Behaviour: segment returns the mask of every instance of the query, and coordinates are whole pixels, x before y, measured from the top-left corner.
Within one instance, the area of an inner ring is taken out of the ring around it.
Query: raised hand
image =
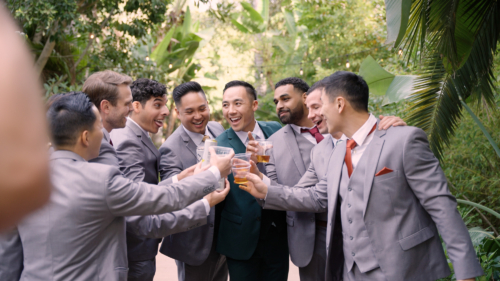
[[[268,191],[268,188],[260,178],[256,175],[249,173],[248,173],[246,177],[248,181],[246,184],[239,185],[240,189],[247,191],[249,193],[256,198],[261,199],[265,199],[266,196]]]
[[[217,155],[213,147],[209,147],[210,155],[210,162],[211,166],[216,166],[219,170],[221,174],[221,177],[227,177],[231,172],[231,160],[234,155],[234,151],[231,151],[231,153],[226,155],[222,156]]]
[[[250,172],[258,176],[259,176],[260,179],[263,179],[263,174],[261,173],[256,165],[256,163],[252,160],[250,160],[251,167],[250,168]]]
[[[202,162],[199,163],[195,165],[194,164],[194,168],[193,175],[195,175],[204,171],[208,170],[210,167],[209,165],[205,166],[202,166]],[[188,168],[189,169],[192,167]]]
[[[387,116],[379,115],[380,122],[379,123],[379,130],[386,130],[392,126],[404,126],[408,125],[399,117],[395,116]]]
[[[259,145],[258,141],[255,140],[251,132],[248,132],[248,140],[249,140],[247,145],[246,150],[247,153],[251,153],[251,160],[256,163],[258,162],[257,157],[257,156]]]
[[[230,190],[230,185],[227,179],[225,179],[225,188],[222,190],[216,190],[209,194],[208,194],[204,197],[208,202],[210,206],[211,207],[212,207],[223,201],[226,197]]]

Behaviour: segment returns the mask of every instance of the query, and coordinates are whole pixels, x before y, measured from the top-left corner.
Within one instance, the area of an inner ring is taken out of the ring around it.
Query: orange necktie
[[[353,139],[349,139],[346,144],[346,148],[345,163],[347,167],[349,179],[351,177],[353,170],[352,160],[351,155],[352,150],[357,144]],[[377,124],[375,124],[367,136],[369,136],[376,128]]]

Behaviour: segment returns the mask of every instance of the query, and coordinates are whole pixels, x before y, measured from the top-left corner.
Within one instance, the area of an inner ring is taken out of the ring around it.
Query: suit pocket
[[[389,173],[378,176],[377,175],[374,179],[374,182],[379,182],[387,180],[393,178],[398,177],[398,170],[394,170],[394,171]]]
[[[430,227],[426,227],[415,233],[404,238],[400,240],[399,241],[401,248],[406,251],[428,240],[433,237],[434,237],[434,233]]]
[[[287,225],[293,227],[294,225],[294,218],[289,216],[288,217],[287,215],[286,220]]]
[[[237,224],[241,224],[242,222],[242,217],[228,212],[224,210],[221,214],[221,217],[227,220]]]

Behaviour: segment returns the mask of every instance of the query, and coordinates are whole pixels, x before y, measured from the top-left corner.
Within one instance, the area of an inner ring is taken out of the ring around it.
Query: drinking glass
[[[271,150],[273,146],[272,141],[266,140],[264,141],[258,141],[259,146],[258,144],[257,161],[260,163],[268,163],[270,159],[270,156]]]

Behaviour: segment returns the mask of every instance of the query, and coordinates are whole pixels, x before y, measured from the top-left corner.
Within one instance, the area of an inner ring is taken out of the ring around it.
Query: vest
[[[350,179],[348,175],[347,167],[344,162],[342,170],[339,192],[341,201],[341,219],[343,238],[343,248],[345,260],[345,264],[348,271],[351,271],[355,262],[362,273],[364,273],[380,266],[379,265],[373,252],[364,222],[363,213],[363,206],[364,198],[363,198],[366,163],[362,157],[353,172]]]

